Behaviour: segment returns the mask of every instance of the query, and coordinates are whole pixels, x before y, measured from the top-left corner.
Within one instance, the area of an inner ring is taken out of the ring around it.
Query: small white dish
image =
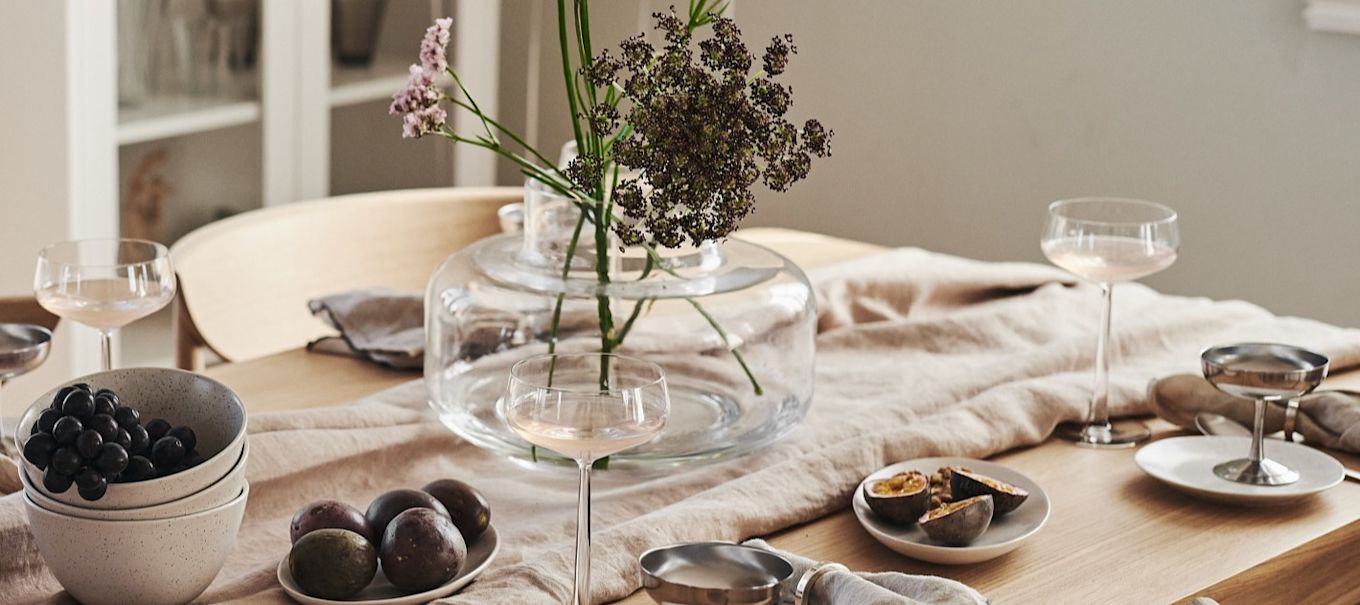
[[[1142,470],[1154,478],[1188,495],[1219,503],[1249,506],[1269,506],[1287,504],[1329,489],[1342,482],[1345,473],[1341,463],[1326,453],[1304,445],[1276,440],[1266,440],[1265,456],[1300,472],[1300,479],[1292,484],[1277,486],[1258,486],[1239,483],[1218,477],[1213,472],[1214,466],[1225,461],[1246,457],[1252,438],[1243,436],[1184,436],[1158,440],[1143,446],[1135,455],[1135,461]]]
[[[280,562],[277,569],[278,581],[286,593],[301,605],[419,605],[451,595],[469,584],[490,565],[500,548],[500,540],[493,524],[468,549],[467,558],[460,572],[445,584],[427,591],[413,594],[406,594],[390,584],[380,569],[372,582],[352,598],[344,600],[331,600],[312,597],[302,592],[291,576],[286,555]]]
[[[893,551],[915,559],[933,563],[951,565],[978,563],[999,557],[1014,550],[1046,524],[1051,508],[1048,497],[1039,485],[1020,473],[1002,465],[982,460],[949,457],[915,459],[891,465],[872,473],[855,490],[851,506],[860,523],[871,536]],[[933,543],[917,525],[905,526],[891,524],[881,519],[870,510],[863,494],[864,484],[888,478],[895,474],[915,470],[930,476],[943,466],[967,467],[976,472],[1011,484],[1027,491],[1030,495],[1022,505],[1007,515],[994,519],[989,528],[970,545],[958,547]]]

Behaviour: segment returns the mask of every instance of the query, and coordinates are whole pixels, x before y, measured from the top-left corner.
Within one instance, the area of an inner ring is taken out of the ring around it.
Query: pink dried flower
[[[404,114],[403,119],[403,138],[418,138],[427,134],[439,132],[445,126],[447,115],[444,109],[436,105]]]
[[[424,70],[433,74],[443,73],[448,67],[446,50],[450,40],[450,30],[452,18],[447,17],[438,19],[428,28],[422,41],[419,54],[421,65]]]
[[[393,95],[393,101],[389,108],[389,115],[405,114],[421,110],[438,103],[441,96],[440,90],[434,86],[433,74],[424,70],[418,65],[412,64],[409,69],[409,76],[406,86]]]

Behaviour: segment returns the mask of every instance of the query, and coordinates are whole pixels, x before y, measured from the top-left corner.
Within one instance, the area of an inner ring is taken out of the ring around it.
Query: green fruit
[[[374,548],[370,542],[359,534],[349,530],[328,528],[310,532],[297,541],[290,551],[288,561],[290,572],[295,582],[304,593],[317,598],[336,600],[349,598],[365,588],[373,579],[378,569],[378,559]]]
[[[441,479],[428,484],[421,489],[437,499],[447,510],[453,523],[468,543],[476,542],[490,525],[490,508],[486,500],[480,492],[466,483],[453,479]]]
[[[970,543],[988,529],[993,515],[994,505],[990,494],[952,502],[931,510],[919,518],[919,526],[933,541],[951,546],[963,546]]]
[[[450,518],[447,509],[434,497],[422,491],[411,489],[397,489],[382,494],[371,502],[366,512],[365,517],[373,535],[379,539],[379,547],[387,526],[397,515],[411,508],[424,508],[433,509],[446,518]]]
[[[442,585],[457,575],[467,557],[466,542],[447,516],[427,508],[413,508],[400,513],[388,525],[382,542],[381,555],[382,567],[387,578],[395,587],[412,592],[425,591]]]

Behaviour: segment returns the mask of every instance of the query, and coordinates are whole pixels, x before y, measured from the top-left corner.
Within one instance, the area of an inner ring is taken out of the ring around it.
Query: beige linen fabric
[[[845,508],[860,478],[885,464],[926,455],[982,456],[1044,440],[1057,422],[1081,418],[1086,408],[1099,303],[1095,287],[1071,284],[1066,273],[1040,265],[983,263],[914,249],[901,249],[813,272],[812,278],[822,295],[814,403],[808,420],[783,441],[749,456],[700,467],[643,474],[615,471],[599,474],[595,483],[594,598],[602,602],[623,597],[641,585],[635,557],[647,548],[681,541],[740,540],[769,533]],[[574,468],[524,465],[491,455],[457,438],[432,418],[421,383],[415,381],[344,407],[257,415],[251,418],[250,505],[234,553],[201,602],[277,603],[285,600],[274,579],[276,565],[288,550],[287,524],[294,509],[311,500],[334,497],[362,507],[385,489],[419,486],[437,477],[458,477],[480,487],[493,506],[492,519],[506,542],[496,563],[480,579],[444,603],[528,605],[569,602],[576,480]],[[1152,377],[1194,371],[1202,347],[1232,341],[1278,341],[1306,346],[1328,354],[1338,370],[1360,362],[1360,333],[1301,319],[1278,318],[1248,303],[1164,296],[1138,285],[1123,285],[1115,293],[1115,351],[1110,403],[1117,414],[1146,412],[1145,388]],[[21,500],[15,494],[0,499],[0,603],[19,603],[50,598],[60,588],[44,568],[25,526]]]

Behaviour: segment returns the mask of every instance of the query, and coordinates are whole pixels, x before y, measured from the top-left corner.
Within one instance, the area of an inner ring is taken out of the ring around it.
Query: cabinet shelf
[[[392,95],[407,82],[410,60],[406,61],[379,57],[371,65],[362,67],[335,65],[332,70],[331,85],[328,104],[332,107],[340,107],[373,101],[390,99]]]
[[[120,108],[116,133],[116,142],[121,146],[253,123],[260,120],[262,110],[258,101],[236,98],[183,96],[152,98],[134,107]]]

